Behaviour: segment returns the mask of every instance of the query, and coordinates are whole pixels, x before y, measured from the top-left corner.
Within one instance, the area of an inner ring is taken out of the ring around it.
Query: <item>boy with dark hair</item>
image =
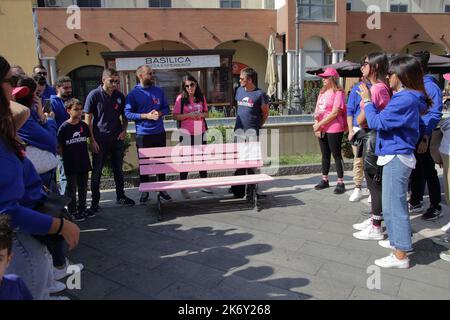
[[[65,103],[65,107],[71,118],[62,124],[58,132],[58,141],[59,153],[62,154],[67,181],[67,186],[65,195],[71,198],[68,208],[75,221],[84,221],[86,215],[89,215],[86,205],[88,177],[88,173],[92,170],[88,152],[88,148],[87,139],[91,136],[89,128],[87,124],[81,121],[83,110],[81,102],[76,99],[71,99]],[[77,188],[78,190],[78,207],[76,199]]]
[[[12,258],[12,245],[13,231],[10,225],[8,216],[2,214],[0,217],[0,300],[33,300],[32,296],[22,279],[15,275],[4,275],[5,272]]]

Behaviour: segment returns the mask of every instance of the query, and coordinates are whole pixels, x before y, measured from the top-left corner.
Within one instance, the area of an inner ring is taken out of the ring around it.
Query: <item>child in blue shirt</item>
[[[4,275],[5,272],[12,258],[12,229],[9,223],[9,218],[5,215],[0,215],[0,300],[33,300],[31,294],[23,281],[19,276],[13,275]]]

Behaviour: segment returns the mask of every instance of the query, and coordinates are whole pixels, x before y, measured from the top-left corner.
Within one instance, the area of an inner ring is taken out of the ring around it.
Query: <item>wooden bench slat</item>
[[[195,172],[200,171],[204,171],[225,170],[241,168],[256,168],[264,166],[262,161],[247,161],[243,162],[234,160],[228,160],[226,161],[222,161],[218,163],[215,161],[196,163],[193,162],[189,163],[177,164],[169,163],[171,164],[148,165],[141,165],[139,170],[141,175],[151,175],[167,173]]]
[[[142,165],[161,164],[166,163],[177,163],[196,162],[213,161],[213,160],[217,162],[221,160],[229,160],[238,159],[238,153],[231,153],[229,154],[205,155],[188,155],[180,157],[172,157],[152,158],[140,159],[138,164]]]
[[[220,154],[229,153],[236,153],[243,147],[252,148],[260,146],[258,142],[250,142],[248,143],[217,144],[213,144],[194,146],[177,146],[173,147],[151,148],[142,148],[138,149],[138,156],[141,160],[141,158],[146,158],[165,157],[197,154],[208,155]]]
[[[228,186],[250,184],[256,184],[264,182],[269,182],[274,180],[274,178],[268,175],[264,174],[257,174],[253,175],[247,175],[235,176],[219,177],[200,179],[194,179],[170,181],[144,183],[140,184],[139,189],[140,192],[163,191],[170,191],[184,189],[205,188],[209,187],[224,186]]]

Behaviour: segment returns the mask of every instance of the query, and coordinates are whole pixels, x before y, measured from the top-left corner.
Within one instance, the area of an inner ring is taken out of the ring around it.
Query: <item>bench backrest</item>
[[[139,158],[139,169],[141,175],[152,175],[166,173],[173,173],[203,171],[228,170],[242,168],[257,168],[263,166],[260,144],[259,142],[251,142],[247,143],[215,144],[192,146],[181,146],[158,148],[142,148],[138,150]]]

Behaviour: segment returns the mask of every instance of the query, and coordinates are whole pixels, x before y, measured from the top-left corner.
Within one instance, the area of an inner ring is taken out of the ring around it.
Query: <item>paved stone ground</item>
[[[261,212],[251,211],[244,201],[232,199],[225,188],[215,189],[214,196],[192,191],[193,200],[182,200],[178,192],[172,194],[176,200],[166,205],[165,222],[157,222],[154,210],[155,198],[152,194],[150,205],[127,208],[114,206],[115,192],[109,191],[103,192],[102,211],[97,217],[79,224],[83,231],[80,244],[70,255],[71,260],[86,265],[81,277],[82,290],[73,290],[65,294],[76,299],[326,299],[450,299],[450,264],[439,259],[439,253],[445,249],[432,243],[429,237],[439,234],[438,229],[450,220],[450,207],[444,207],[445,217],[434,223],[422,222],[419,215],[412,218],[415,251],[411,254],[412,266],[409,270],[381,270],[381,290],[367,289],[368,269],[375,260],[388,254],[389,250],[382,248],[375,242],[366,242],[353,239],[352,224],[366,219],[360,212],[368,210],[367,200],[354,204],[348,203],[348,196],[335,196],[331,189],[320,192],[312,190],[320,176],[312,175],[279,178],[261,189],[267,196],[262,202]],[[129,189],[126,193],[138,201],[139,195],[136,189]],[[348,190],[353,186],[348,182]],[[345,180],[352,181],[348,175]]]

